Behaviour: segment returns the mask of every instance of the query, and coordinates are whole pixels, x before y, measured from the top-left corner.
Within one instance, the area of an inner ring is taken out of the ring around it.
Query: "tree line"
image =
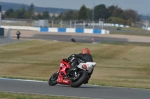
[[[34,8],[35,8],[34,4],[31,4],[29,8],[27,9],[26,10],[24,6],[21,7],[21,9],[15,10],[11,9],[7,10],[3,16],[2,17],[3,19],[8,18],[25,19],[30,19],[34,20],[43,19],[49,19],[50,18],[49,13],[48,11],[43,11],[45,12],[35,14],[34,12]]]
[[[99,20],[110,23],[115,23],[127,25],[132,25],[130,24],[141,20],[140,19],[140,18],[137,12],[138,11],[136,11],[132,9],[128,9],[124,10],[117,6],[113,5],[112,5],[108,7],[107,8],[104,4],[100,4],[96,6],[92,9],[87,8],[85,5],[82,6],[79,11],[73,11],[71,10],[65,13],[61,13],[58,18],[64,20],[68,20],[75,19],[73,20],[79,19],[77,20],[92,21],[99,21]]]
[[[41,13],[35,14],[34,11],[34,4],[31,4],[29,8],[27,10],[23,5],[22,8],[14,11],[13,9],[10,9],[5,12],[5,15],[3,15],[3,18],[10,18],[25,19],[29,19],[36,20],[40,19],[57,20],[74,20],[91,21],[99,21],[99,20],[110,23],[115,23],[127,25],[132,25],[130,24],[136,22],[140,20],[138,13],[134,10],[132,9],[128,9],[124,10],[119,7],[115,5],[113,5],[106,7],[106,5],[102,4],[97,5],[92,9],[87,8],[85,5],[81,6],[80,10],[78,11],[72,10],[62,13],[57,17],[54,16],[52,17],[51,18],[48,11],[45,11]]]

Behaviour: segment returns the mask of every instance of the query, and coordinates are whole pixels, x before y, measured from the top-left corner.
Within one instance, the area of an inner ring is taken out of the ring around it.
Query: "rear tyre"
[[[57,72],[53,74],[50,78],[48,82],[49,85],[52,86],[56,85],[57,83],[58,73]]]
[[[86,81],[88,77],[88,73],[85,71],[81,71],[77,73],[79,74],[77,75],[79,75],[77,79],[73,80],[70,81],[71,87],[75,87],[75,88],[79,87]]]

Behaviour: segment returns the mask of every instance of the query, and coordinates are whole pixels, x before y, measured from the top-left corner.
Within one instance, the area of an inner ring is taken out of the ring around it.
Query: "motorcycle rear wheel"
[[[86,81],[88,77],[88,73],[85,71],[82,71],[78,72],[79,77],[75,80],[72,80],[70,81],[71,87],[75,87],[75,88],[79,87]]]
[[[57,83],[58,73],[57,72],[53,74],[50,78],[48,82],[49,85],[52,86],[56,85]]]

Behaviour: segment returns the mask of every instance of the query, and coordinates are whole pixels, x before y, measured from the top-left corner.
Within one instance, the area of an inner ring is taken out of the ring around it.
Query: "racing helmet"
[[[82,51],[82,54],[90,54],[90,50],[88,48],[84,48]]]

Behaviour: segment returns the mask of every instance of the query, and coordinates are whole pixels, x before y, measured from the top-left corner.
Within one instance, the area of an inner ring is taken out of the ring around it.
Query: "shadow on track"
[[[87,88],[92,89],[99,88],[99,86],[95,86],[87,85],[83,85],[77,88],[74,89],[84,89],[86,88],[89,89]],[[68,87],[72,88],[74,88],[69,85],[61,85],[59,84],[55,86],[60,87],[61,87],[70,88]],[[54,85],[53,87],[55,87]]]

